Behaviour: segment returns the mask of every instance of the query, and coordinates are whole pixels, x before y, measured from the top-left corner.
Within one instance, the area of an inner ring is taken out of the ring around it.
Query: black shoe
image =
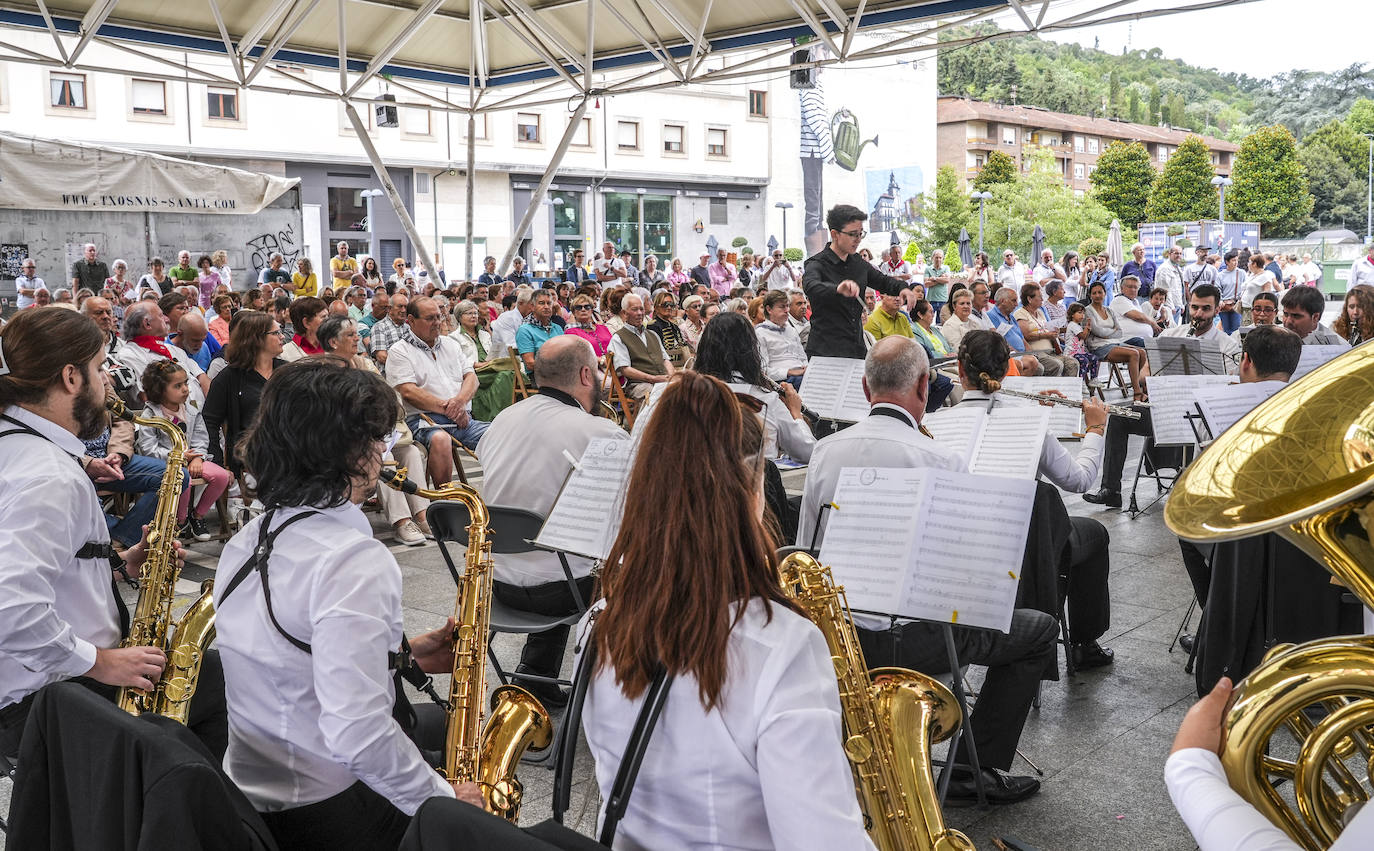
[[[1094,493],[1086,493],[1082,495],[1082,499],[1086,502],[1093,504],[1098,504],[1108,508],[1120,509],[1122,506],[1122,495],[1120,491],[1104,488]]]
[[[184,528],[186,536],[201,542],[210,540],[211,535],[202,518],[190,512]]]
[[[1035,777],[1013,775],[991,768],[985,768],[981,771],[985,797],[989,804],[1009,804],[1021,801],[1037,793],[1042,785]],[[946,805],[957,807],[972,806],[978,803],[977,787],[971,771],[955,767],[945,801]]]
[[[565,707],[569,701],[569,693],[560,687],[552,683],[530,681],[515,677],[511,682],[534,695],[547,709]],[[527,673],[532,674],[533,672],[517,670],[518,673]]]
[[[1073,661],[1076,669],[1089,669],[1111,665],[1114,660],[1114,654],[1111,649],[1102,647],[1096,641],[1083,644],[1076,644],[1072,646]]]
[[[1185,652],[1192,653],[1195,641],[1194,635],[1185,633],[1179,636],[1178,643],[1179,645]]]

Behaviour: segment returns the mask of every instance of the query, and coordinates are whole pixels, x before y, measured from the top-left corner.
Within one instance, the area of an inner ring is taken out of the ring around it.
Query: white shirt
[[[16,309],[22,309],[32,306],[36,299],[32,296],[26,296],[19,292],[21,289],[48,290],[47,286],[41,277],[30,278],[21,274],[15,278],[16,294]]]
[[[865,831],[843,747],[842,719],[833,665],[822,634],[806,617],[773,604],[770,621],[761,600],[753,599],[730,631],[726,680],[716,708],[707,713],[700,704],[698,684],[692,676],[678,676],[667,694],[665,707],[649,742],[626,814],[619,825],[614,847],[623,851],[724,851],[728,849],[807,851],[864,851],[875,847]],[[608,665],[589,685],[582,721],[603,798],[608,794],[644,698],[626,699]],[[584,635],[585,617],[577,632]]]
[[[594,262],[594,269],[598,281],[604,284],[608,281],[620,277],[625,277],[627,273],[625,263],[617,257],[603,258]]]
[[[18,406],[9,406],[3,413],[41,433],[47,440],[23,432],[0,437],[0,583],[0,708],[13,703],[51,683],[87,674],[96,661],[96,649],[118,646],[121,627],[112,591],[109,561],[103,558],[76,560],[75,555],[87,542],[106,543],[110,538],[95,488],[75,457],[85,455],[85,445],[66,429]],[[0,419],[0,433],[18,429],[14,424]]]
[[[1278,291],[1273,274],[1266,270],[1247,277],[1241,287],[1241,306],[1246,307],[1251,307],[1255,296],[1261,292],[1266,290],[1266,286],[1274,285],[1269,291]]]
[[[913,271],[910,264],[904,260],[899,260],[896,264],[892,264],[888,259],[884,258],[877,266],[878,270],[892,277],[896,277],[905,280],[910,280],[913,274]]]
[[[1025,265],[1018,261],[1014,265],[1009,267],[1004,263],[997,267],[995,274],[995,280],[999,287],[1009,287],[1019,293],[1020,286],[1026,282],[1027,269]],[[991,295],[995,296],[995,289]]]
[[[476,448],[484,473],[481,496],[491,504],[521,508],[547,517],[571,468],[564,453],[579,459],[591,440],[599,438],[629,439],[627,434],[611,420],[598,417],[546,395],[534,395],[502,410],[492,421]],[[509,584],[526,586],[565,581],[561,565],[555,553],[535,552],[493,556],[495,580]],[[567,559],[574,577],[588,576],[594,562],[569,554]]]
[[[608,350],[613,354],[613,368],[617,371],[631,365],[631,360],[628,347],[619,336],[618,330],[612,334]],[[656,333],[647,329],[646,324],[642,323],[638,328],[625,324],[622,327],[636,334],[646,346],[650,346],[650,339],[658,343],[659,351],[664,354],[664,360],[667,361],[666,353]]]
[[[785,260],[781,263],[776,265],[768,275],[766,281],[769,289],[785,289],[795,285],[798,279],[797,275],[792,269],[789,262]],[[772,263],[771,258],[767,263]]]
[[[142,392],[142,377],[147,366],[158,360],[166,359],[160,355],[129,340],[124,340],[114,357],[134,372],[137,391]],[[172,357],[188,375],[188,388],[190,392],[187,404],[198,409],[204,409],[205,395],[197,378],[205,372],[187,353],[174,343],[163,341],[163,345],[171,353]]]
[[[1046,282],[1052,279],[1057,279],[1066,280],[1062,266],[1056,263],[1052,263],[1047,265],[1042,262],[1036,265],[1032,272],[1032,276],[1036,283],[1043,285]]]
[[[1154,281],[1153,287],[1163,288],[1168,291],[1167,303],[1172,311],[1177,312],[1184,309],[1183,288],[1184,284],[1183,271],[1179,266],[1171,261],[1167,260],[1159,264]],[[1148,293],[1143,294],[1148,298]]]
[[[767,320],[754,328],[763,362],[763,368],[768,377],[776,381],[782,381],[791,370],[800,367],[804,369],[808,364],[806,353],[797,330],[789,324],[778,326]]]
[[[140,424],[136,426],[136,451],[138,455],[166,461],[171,451],[171,439],[160,429]],[[209,434],[200,410],[187,403],[182,406],[179,416],[185,426],[184,433],[187,439],[188,449],[199,451],[203,455],[208,453]],[[149,404],[144,410],[143,416],[170,419],[161,406]]]
[[[458,343],[467,359],[473,363],[479,362],[479,355],[476,343],[462,329],[451,332],[448,336]],[[486,359],[490,360],[500,357],[508,356],[508,353],[493,353],[491,335],[484,329],[479,327],[477,331],[478,337],[487,354]]]
[[[1226,365],[1228,374],[1233,374],[1236,370],[1241,352],[1241,345],[1235,338],[1224,333],[1219,321],[1214,320],[1210,329],[1196,339],[1219,342],[1221,353],[1229,358]],[[1187,323],[1163,330],[1159,337],[1177,338],[1190,336],[1191,325]]]
[[[952,350],[956,351],[965,333],[975,330],[992,330],[991,321],[984,316],[980,318],[971,312],[967,320],[960,320],[957,315],[952,314],[940,327]]]
[[[436,338],[433,353],[423,351],[403,337],[388,350],[386,380],[394,388],[409,382],[441,399],[450,399],[459,393],[466,375],[475,372],[458,343],[442,334]],[[406,416],[425,412],[403,400]],[[471,411],[471,399],[465,409]]]
[[[1105,437],[1095,432],[1087,432],[1083,438],[1077,456],[1070,453],[1054,435],[1047,432],[1042,445],[1037,475],[1063,490],[1072,493],[1084,493],[1097,483]],[[990,396],[980,391],[966,389],[960,404],[980,404],[986,406]]]
[[[402,635],[401,573],[384,544],[373,538],[370,524],[357,504],[348,503],[296,523],[276,540],[269,563],[272,609],[283,630],[312,646],[312,655],[292,646],[269,620],[259,572],[251,573],[225,602],[223,595],[230,579],[249,558],[266,514],[253,519],[226,544],[220,562],[222,580],[215,585],[216,643],[225,670],[229,741],[223,767],[258,811],[277,811],[323,801],[361,780],[409,816],[429,797],[453,796],[452,787],[429,765],[392,716],[394,689],[387,653],[399,649]],[[293,508],[274,512],[272,529],[303,509]]]
[[[490,326],[491,342],[491,351],[496,352],[490,357],[509,357],[508,349],[516,345],[516,334],[524,319],[517,307],[513,307],[493,320]]]
[[[1281,829],[1232,789],[1216,754],[1201,748],[1187,748],[1171,754],[1166,763],[1165,778],[1168,790],[1175,807],[1192,834],[1201,851],[1297,851],[1300,847]],[[1364,806],[1330,847],[1328,851],[1352,851],[1374,847],[1374,807]]]
[[[764,456],[771,459],[778,457],[779,452],[798,462],[805,464],[810,461],[816,441],[815,436],[804,419],[794,418],[777,392],[758,387],[739,381],[733,381],[726,384],[735,393],[749,395],[763,402],[765,407],[758,415],[762,417],[764,428]]]
[[[1136,311],[1142,315],[1149,316],[1153,314],[1153,307],[1146,302],[1142,304],[1123,295],[1117,295],[1107,307],[1118,316],[1118,322],[1121,329],[1123,338],[1140,337],[1147,340],[1155,336],[1153,327],[1145,322],[1130,318],[1126,314],[1131,311]]]

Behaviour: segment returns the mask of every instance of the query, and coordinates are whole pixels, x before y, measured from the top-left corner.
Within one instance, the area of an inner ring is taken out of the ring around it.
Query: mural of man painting
[[[803,184],[803,233],[808,254],[814,254],[823,248],[829,237],[824,221],[823,186],[823,166],[835,162],[830,126],[830,116],[827,112],[823,85],[821,81],[822,68],[816,67],[812,87],[798,89],[800,105],[800,156]],[[824,60],[830,54],[822,45],[812,45],[809,51],[809,61]]]

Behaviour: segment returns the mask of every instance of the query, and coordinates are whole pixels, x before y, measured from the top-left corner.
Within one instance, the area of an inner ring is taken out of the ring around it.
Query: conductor
[[[891,296],[898,296],[908,283],[884,274],[856,253],[867,232],[863,226],[868,214],[850,205],[837,205],[828,212],[826,217],[830,240],[825,247],[805,261],[802,285],[812,307],[811,328],[806,347],[807,358],[819,356],[863,359],[867,354],[862,332],[863,294],[869,287]]]

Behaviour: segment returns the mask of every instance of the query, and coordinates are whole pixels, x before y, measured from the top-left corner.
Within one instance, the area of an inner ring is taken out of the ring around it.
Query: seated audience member
[[[1122,334],[1126,339],[1139,338],[1142,342],[1159,334],[1166,323],[1161,323],[1155,318],[1153,309],[1146,298],[1141,296],[1139,278],[1134,275],[1126,275],[1121,280],[1121,293],[1113,299],[1108,308],[1117,315]],[[1168,290],[1163,290],[1166,303],[1163,311],[1172,318],[1171,310],[1167,305]]]
[[[1149,294],[1148,298],[1142,306],[1142,312],[1159,325],[1161,329],[1169,327],[1175,324],[1175,316],[1168,300],[1168,291],[1157,286]]]
[[[292,303],[289,311],[291,324],[295,331],[290,342],[284,345],[282,359],[289,363],[309,355],[324,353],[316,337],[318,326],[328,314],[327,306],[324,301],[312,295],[297,297]]]
[[[925,467],[962,471],[967,461],[919,431],[928,393],[928,364],[923,350],[914,340],[896,337],[879,341],[866,358],[863,382],[872,411],[863,421],[819,441],[813,451],[804,490],[798,540],[802,545],[820,547],[826,523],[819,510],[832,501],[841,470],[848,467]],[[1043,669],[1054,656],[1058,625],[1052,616],[1031,609],[1016,609],[1009,634],[954,625],[954,640],[960,662],[990,666],[970,721],[990,803],[1013,803],[1036,793],[1041,785],[1034,778],[1007,775]],[[895,665],[935,675],[950,671],[941,625],[922,622],[907,623],[893,636],[886,617],[855,615],[855,622],[867,663],[873,667]],[[962,739],[955,758],[958,764],[946,801],[966,805],[977,801],[976,786]]]
[[[595,300],[591,295],[583,293],[573,297],[571,304],[572,321],[567,327],[565,333],[583,338],[591,345],[598,360],[603,359],[610,346],[612,333],[608,327],[598,321],[595,312]]]
[[[192,377],[190,403],[198,407],[203,406],[209,387],[209,379],[197,363],[184,351],[178,347],[165,342],[169,332],[168,320],[156,302],[145,300],[127,308],[125,316],[123,332],[124,342],[116,357],[140,379],[149,364],[158,359],[173,359]]]
[[[462,299],[453,309],[457,327],[447,335],[458,342],[466,359],[472,364],[479,381],[479,390],[473,398],[473,416],[480,421],[488,421],[512,402],[515,364],[504,354],[494,349],[483,316],[484,311],[476,302]]]
[[[406,292],[400,291],[389,297],[387,317],[373,324],[369,340],[370,352],[384,372],[391,348],[401,339],[407,326],[407,314],[410,297]]]
[[[230,319],[235,311],[233,297],[226,295],[215,296],[213,303],[214,318],[207,323],[208,332],[220,346],[227,344],[229,334],[228,325]]]
[[[548,288],[534,291],[531,300],[531,310],[516,332],[515,341],[517,350],[527,375],[532,375],[537,353],[541,347],[551,339],[564,333],[563,327],[552,321],[556,300],[556,293]]]
[[[525,262],[524,258],[516,256],[512,261],[512,269],[509,275],[506,276],[505,280],[516,284],[533,286],[535,282],[533,276],[525,267]]]
[[[383,320],[388,316],[390,307],[390,296],[382,289],[378,289],[373,292],[370,304],[370,310],[359,318],[359,335],[366,347],[370,352],[370,336],[375,324]]]
[[[1320,320],[1326,301],[1325,295],[1318,287],[1304,286],[1295,286],[1283,294],[1281,301],[1283,313],[1283,325],[1303,339],[1304,345],[1333,345],[1348,348],[1349,344],[1345,338],[1324,324]]]
[[[1056,376],[1062,373],[1064,363],[1050,353],[1037,353],[1028,351],[1026,341],[1013,317],[1018,298],[1016,291],[1008,287],[1003,287],[996,292],[994,303],[987,309],[986,314],[991,327],[1004,337],[1010,347],[1010,352],[1019,358],[1029,357],[1036,361],[1033,370],[1025,374],[1034,375]]]
[[[694,369],[725,381],[735,393],[753,397],[764,404],[760,415],[764,424],[764,455],[769,460],[776,458],[780,452],[801,463],[808,463],[816,440],[802,413],[802,403],[796,388],[787,382],[775,383],[766,377],[755,335],[758,331],[743,317],[733,314],[726,314],[709,324],[703,334]]]
[[[954,354],[939,328],[933,325],[935,313],[933,305],[925,299],[919,299],[913,304],[912,311],[914,320],[911,324],[915,339],[926,352],[928,361],[945,360]],[[956,388],[952,378],[931,370],[930,390],[927,406],[928,413],[941,408],[952,395],[956,403],[962,396],[962,388]]]
[[[646,328],[643,321],[644,313],[642,299],[635,293],[626,293],[622,298],[620,315],[623,325],[612,337],[610,347],[613,357],[613,367],[624,383],[624,392],[632,399],[648,399],[652,384],[667,382],[675,372],[670,358],[657,334]]]
[[[1043,363],[1048,359],[1058,363],[1060,375],[1074,375],[1077,370],[1077,362],[1069,356],[1062,354],[1058,329],[1053,326],[1048,314],[1044,309],[1044,295],[1040,285],[1031,283],[1021,285],[1019,292],[1020,306],[1013,312],[1012,317],[1026,344],[1029,353]]]
[[[471,418],[471,402],[479,385],[473,366],[464,356],[458,343],[439,333],[439,307],[433,298],[421,296],[407,304],[407,326],[398,342],[391,347],[387,365],[387,381],[398,391],[405,406],[406,422],[416,440],[427,448],[429,477],[436,487],[449,483],[454,475],[453,443],[458,442],[470,449],[476,448],[489,423]]]
[[[290,318],[290,310],[292,302],[291,296],[283,291],[276,291],[271,302],[272,312],[279,325],[285,343],[290,341],[296,333]]]
[[[207,373],[213,360],[221,356],[222,346],[210,335],[204,317],[197,313],[188,312],[178,321],[176,333],[172,335],[171,342]]]
[[[483,497],[491,504],[521,508],[547,517],[570,469],[567,457],[580,458],[590,440],[629,437],[611,420],[595,415],[598,402],[597,361],[587,341],[570,336],[548,340],[535,358],[534,375],[540,392],[507,408],[492,421],[476,449],[484,470]],[[516,609],[547,615],[569,615],[579,611],[556,554],[537,552],[495,556],[493,591],[501,602]],[[568,627],[531,634],[526,640],[517,673],[557,679],[561,671]],[[584,605],[591,603],[594,584],[591,561],[577,556],[566,556]],[[518,684],[531,690],[548,705],[562,706],[568,698],[554,684],[517,680]]]
[[[1110,625],[1108,534],[1102,524],[1092,519],[1073,517],[1067,545],[1069,563],[1067,599],[1069,641],[1074,663],[1081,668],[1101,667],[1114,661],[1112,651],[1096,643]],[[1106,406],[1089,398],[1083,402],[1084,439],[1076,457],[1070,454],[1053,434],[1046,434],[1039,450],[1038,476],[1070,494],[1086,492],[1097,480],[1107,419]],[[961,405],[981,405],[990,409],[996,402],[996,393],[1004,376],[1009,353],[1006,342],[994,332],[971,332],[961,343],[958,358],[959,376],[965,390]]]
[[[972,315],[972,294],[966,287],[955,291],[950,295],[949,314],[940,327],[948,342],[951,352],[956,352],[964,334],[969,331],[978,329],[991,330],[991,324],[982,322]]]
[[[658,335],[667,353],[679,366],[686,361],[687,353],[681,329],[678,323],[678,302],[676,297],[666,290],[660,290],[652,296],[653,318],[648,324],[648,328]]]
[[[1356,285],[1346,294],[1341,314],[1333,324],[1333,331],[1353,347],[1374,338],[1374,287],[1367,285]]]
[[[871,851],[842,747],[842,718],[831,656],[821,635],[784,594],[778,582],[775,535],[761,517],[764,478],[759,424],[719,380],[686,370],[664,392],[645,430],[625,498],[648,518],[697,518],[697,522],[625,523],[621,528],[600,578],[604,599],[578,628],[584,646],[595,646],[596,660],[583,714],[583,730],[593,756],[601,795],[608,794],[659,660],[674,679],[618,832],[618,845],[640,848],[688,848],[714,836],[734,847]],[[673,487],[663,487],[663,470],[674,470]],[[728,789],[730,805],[721,807],[720,791]]]
[[[804,348],[808,340],[810,331],[810,323],[809,319],[810,309],[809,302],[804,291],[798,287],[794,286],[786,290],[789,295],[789,306],[788,325],[798,331],[798,335]]]
[[[143,416],[166,419],[182,430],[187,444],[185,455],[187,472],[191,478],[204,480],[205,484],[193,510],[191,504],[194,489],[188,485],[182,489],[177,509],[177,519],[183,537],[205,542],[211,537],[204,519],[219,497],[231,485],[232,477],[228,470],[206,459],[209,448],[209,434],[200,410],[187,404],[189,398],[188,375],[174,360],[160,360],[149,364],[141,378],[147,402]],[[173,442],[163,430],[140,424],[137,428],[137,448],[140,455],[167,463]]]
[[[757,325],[754,329],[767,377],[773,381],[792,384],[795,389],[799,389],[803,380],[808,361],[799,332],[790,322],[790,311],[791,297],[784,291],[774,290],[768,292],[763,298],[764,321]]]
[[[1085,312],[1087,337],[1086,348],[1101,361],[1126,364],[1131,383],[1134,388],[1136,401],[1142,401],[1145,395],[1141,377],[1148,374],[1148,360],[1145,350],[1132,343],[1137,342],[1144,343],[1138,338],[1125,338],[1117,311],[1105,301],[1107,296],[1106,285],[1099,280],[1088,285],[1088,301]]]
[[[532,286],[521,285],[515,289],[514,305],[506,310],[490,323],[493,350],[500,356],[507,356],[509,348],[516,348],[516,338],[518,331],[533,308],[533,298],[535,291]]]
[[[236,450],[240,439],[253,421],[264,387],[276,369],[286,364],[279,358],[283,345],[278,325],[271,314],[254,311],[243,311],[235,316],[224,358],[225,365],[213,379],[204,408],[204,420],[209,436],[208,458],[217,465],[227,468],[237,476],[243,471]]]
[[[903,311],[904,299],[902,294],[879,293],[877,304],[863,327],[876,341],[892,335],[910,338],[914,336],[910,320]]]

